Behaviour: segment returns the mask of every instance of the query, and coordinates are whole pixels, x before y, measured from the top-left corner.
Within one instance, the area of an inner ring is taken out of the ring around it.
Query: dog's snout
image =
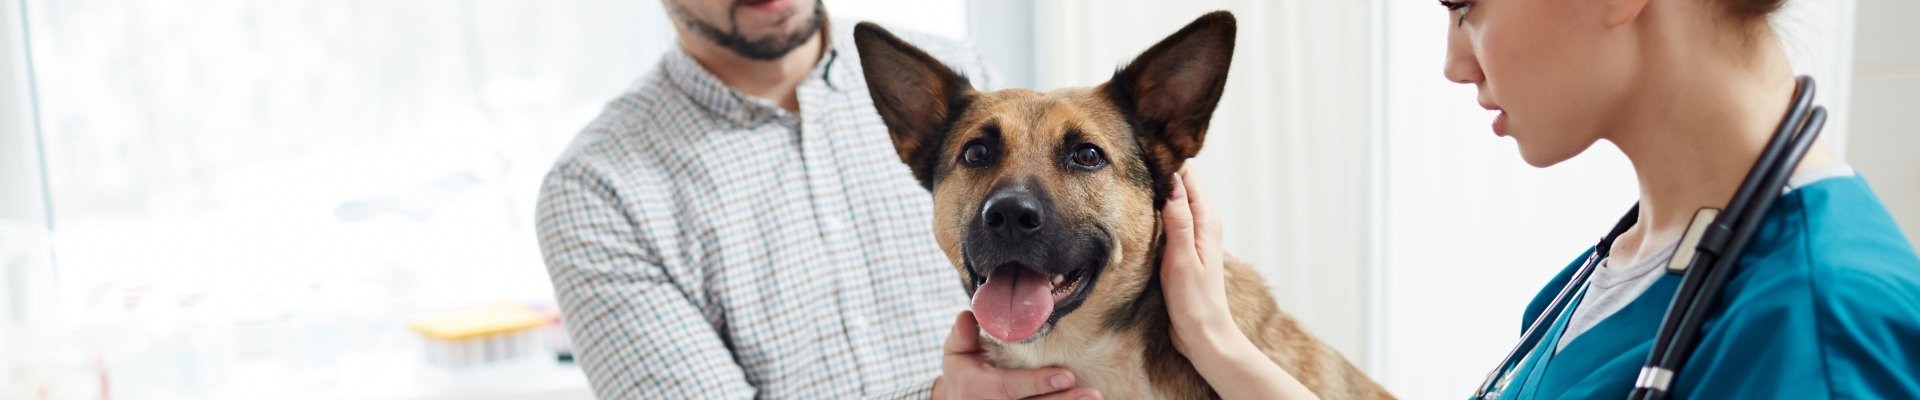
[[[1025,238],[1038,233],[1044,225],[1047,216],[1043,206],[1037,197],[1029,193],[1009,191],[997,194],[986,200],[983,205],[981,219],[985,227],[995,236],[1006,238]]]

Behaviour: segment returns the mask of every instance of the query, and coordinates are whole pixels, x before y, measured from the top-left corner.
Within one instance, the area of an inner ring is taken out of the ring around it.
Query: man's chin
[[[755,26],[756,19],[749,15],[736,15],[737,32],[732,32],[731,37],[722,38],[723,45],[742,57],[756,60],[769,61],[783,57],[802,46],[815,35],[824,28],[824,15],[817,12],[804,14],[795,12],[783,19],[768,20],[762,25]]]

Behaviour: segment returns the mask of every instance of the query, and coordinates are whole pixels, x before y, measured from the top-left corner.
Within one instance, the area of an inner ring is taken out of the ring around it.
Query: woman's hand
[[[1221,238],[1220,224],[1188,170],[1183,169],[1172,177],[1171,192],[1162,214],[1166,238],[1161,274],[1164,292],[1172,321],[1172,337],[1176,349],[1190,358],[1212,358],[1228,348],[1243,349],[1239,344],[1252,345],[1234,323],[1226,298],[1223,251],[1219,245]]]
[[[1166,240],[1161,269],[1162,288],[1172,323],[1171,335],[1175,348],[1184,355],[1224,399],[1314,399],[1318,398],[1296,379],[1274,363],[1247,338],[1233,320],[1226,294],[1220,220],[1208,204],[1192,172],[1184,168],[1173,176],[1171,192],[1162,212]]]

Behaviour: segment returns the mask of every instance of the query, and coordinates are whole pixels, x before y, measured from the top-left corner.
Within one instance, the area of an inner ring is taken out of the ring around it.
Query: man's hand
[[[944,347],[942,377],[936,380],[932,388],[934,400],[1019,399],[1046,400],[1088,400],[1103,399],[1098,391],[1092,388],[1073,388],[1076,382],[1073,373],[1063,368],[1013,369],[994,368],[988,364],[981,346],[977,322],[970,312],[961,312]]]

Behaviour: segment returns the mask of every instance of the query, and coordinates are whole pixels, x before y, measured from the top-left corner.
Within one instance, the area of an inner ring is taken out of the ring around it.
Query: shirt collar
[[[782,115],[785,111],[773,103],[744,94],[727,85],[703,67],[683,48],[677,45],[662,59],[662,68],[667,82],[691,100],[722,118],[740,125],[753,125],[764,119]],[[845,91],[853,80],[860,78],[850,63],[857,63],[853,51],[841,52],[843,48],[852,49],[851,31],[830,18],[822,26],[824,50],[821,58],[800,85],[799,90],[816,85],[831,91]]]

